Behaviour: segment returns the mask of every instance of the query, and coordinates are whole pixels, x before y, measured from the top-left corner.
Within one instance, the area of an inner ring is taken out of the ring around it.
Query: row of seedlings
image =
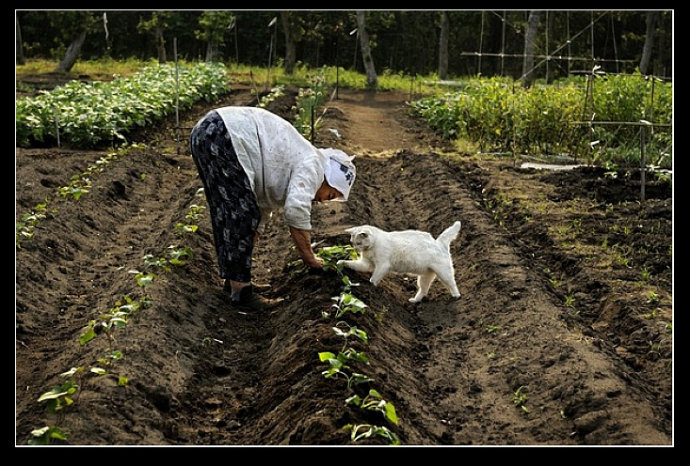
[[[341,379],[346,382],[347,395],[343,405],[367,413],[379,413],[386,424],[398,426],[398,417],[393,403],[384,399],[379,390],[372,387],[375,380],[357,368],[369,365],[369,359],[365,351],[358,351],[354,346],[368,346],[369,337],[366,331],[356,325],[350,320],[356,316],[373,314],[368,306],[353,294],[352,289],[358,286],[344,273],[342,264],[338,264],[338,260],[353,260],[357,258],[357,252],[350,246],[333,246],[323,248],[316,253],[324,260],[324,269],[335,270],[342,284],[341,293],[333,299],[332,312],[322,311],[322,316],[328,319],[332,318],[336,321],[332,329],[335,335],[343,340],[342,346],[335,351],[324,351],[318,353],[319,362],[327,364],[327,368],[320,373],[326,378],[334,380]],[[368,423],[353,423],[343,426],[343,429],[350,432],[350,439],[355,443],[368,438],[379,437],[391,445],[400,445],[400,439],[388,426]]]
[[[117,385],[123,387],[129,383],[129,378],[113,371],[114,364],[124,356],[123,350],[115,349],[117,345],[115,329],[126,327],[131,321],[132,317],[141,310],[151,308],[154,304],[147,292],[148,287],[156,280],[157,274],[171,272],[174,267],[184,266],[193,256],[193,252],[188,246],[170,245],[159,255],[146,254],[142,259],[143,271],[129,270],[140,290],[140,296],[134,298],[126,294],[105,312],[100,314],[97,319],[93,319],[83,328],[78,339],[79,346],[85,346],[100,335],[106,335],[110,343],[102,355],[86,371],[85,366],[73,367],[59,374],[65,381],[41,395],[37,401],[45,404],[47,413],[55,416],[55,423],[34,429],[28,442],[31,445],[46,445],[56,442],[66,442],[69,435],[58,426],[64,421],[65,410],[77,401],[87,382],[86,376],[96,377],[110,375],[117,379]],[[203,216],[204,207],[195,203],[190,205],[184,221],[177,222],[174,228],[182,237],[186,234],[192,234],[197,231],[199,219]],[[203,189],[199,189],[194,197],[203,197]]]

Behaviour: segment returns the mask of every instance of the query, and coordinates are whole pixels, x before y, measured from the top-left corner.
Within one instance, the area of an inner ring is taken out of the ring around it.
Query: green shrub
[[[595,121],[628,121],[637,122],[643,119],[652,119],[651,102],[651,80],[638,75],[599,76],[593,82],[593,105],[585,106],[586,78],[572,78],[553,85],[539,85],[526,89],[507,78],[477,78],[467,81],[461,91],[423,98],[411,103],[411,113],[423,119],[435,130],[448,139],[463,138],[479,144],[482,151],[489,151],[548,154],[563,153],[587,157],[594,161],[620,161],[630,164],[639,162],[639,127],[597,126],[591,129],[573,122],[590,119],[593,110]],[[670,123],[672,118],[672,90],[670,84],[655,82],[653,120],[657,123]],[[663,154],[670,151],[671,132],[658,127],[647,147],[650,161],[671,160]]]
[[[38,142],[50,143],[57,139],[57,126],[62,141],[78,147],[92,147],[104,142],[112,142],[117,139],[123,139],[126,132],[152,123],[172,113],[176,105],[175,86],[175,70],[173,64],[150,66],[129,78],[116,77],[113,81],[85,83],[75,80],[36,97],[20,99],[16,103],[16,135],[18,145],[25,146]],[[203,99],[212,100],[229,91],[223,64],[200,63],[189,67],[179,67],[180,109],[187,109],[196,101]]]

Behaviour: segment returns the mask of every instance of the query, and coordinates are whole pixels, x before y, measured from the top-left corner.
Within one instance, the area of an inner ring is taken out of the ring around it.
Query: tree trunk
[[[370,39],[366,29],[365,11],[357,11],[358,34],[359,32],[361,50],[367,79],[367,86],[372,89],[376,89],[378,82],[370,46]]]
[[[216,59],[218,55],[218,46],[216,42],[212,40],[207,41],[206,56],[205,61],[208,62],[214,62]]]
[[[23,45],[21,35],[21,30],[18,17],[15,13],[16,33],[16,62],[19,66],[25,64],[25,59],[23,51]]]
[[[536,76],[533,69],[534,67],[537,31],[539,23],[541,11],[537,10],[533,10],[529,12],[528,22],[525,37],[523,68],[524,87],[529,88],[533,83]]]
[[[642,56],[640,62],[639,67],[641,74],[647,74],[650,67],[651,58],[654,45],[654,39],[657,20],[659,16],[659,11],[648,11],[646,18],[646,31],[645,42],[643,48]]]
[[[444,80],[448,79],[448,46],[450,25],[448,12],[444,11],[441,14],[441,26],[439,44],[439,64],[438,69],[439,79]]]
[[[85,40],[87,32],[84,29],[79,35],[68,47],[64,57],[61,62],[57,65],[56,71],[61,72],[69,72],[75,64],[79,54],[81,48]]]
[[[155,31],[155,38],[157,50],[159,64],[166,64],[167,60],[165,45],[165,40],[163,34],[163,30],[160,26],[156,26]]]
[[[288,11],[281,11],[281,18],[284,32],[285,42],[285,51],[284,70],[286,74],[290,75],[293,73],[296,62],[296,47],[293,30],[290,20],[290,16]],[[318,48],[317,53],[318,55]]]

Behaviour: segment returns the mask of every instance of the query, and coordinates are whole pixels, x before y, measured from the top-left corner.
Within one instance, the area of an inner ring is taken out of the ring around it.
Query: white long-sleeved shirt
[[[231,137],[232,143],[241,165],[248,176],[263,216],[282,207],[286,221],[292,227],[303,230],[311,230],[311,205],[317,191],[324,181],[324,173],[328,158],[309,142],[286,120],[264,109],[252,107],[223,107],[215,110],[223,120]]]

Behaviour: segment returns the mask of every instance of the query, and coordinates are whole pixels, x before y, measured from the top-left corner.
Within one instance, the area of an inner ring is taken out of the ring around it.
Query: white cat
[[[418,303],[426,296],[433,281],[438,276],[455,298],[461,297],[455,281],[454,271],[450,249],[450,244],[457,236],[461,227],[461,221],[456,221],[453,225],[440,234],[436,240],[429,233],[415,230],[387,232],[373,226],[366,225],[350,228],[344,231],[351,234],[351,243],[360,255],[358,261],[341,260],[337,263],[360,272],[373,272],[369,281],[376,286],[390,272],[402,273],[416,275],[418,290],[415,296],[408,301]]]

